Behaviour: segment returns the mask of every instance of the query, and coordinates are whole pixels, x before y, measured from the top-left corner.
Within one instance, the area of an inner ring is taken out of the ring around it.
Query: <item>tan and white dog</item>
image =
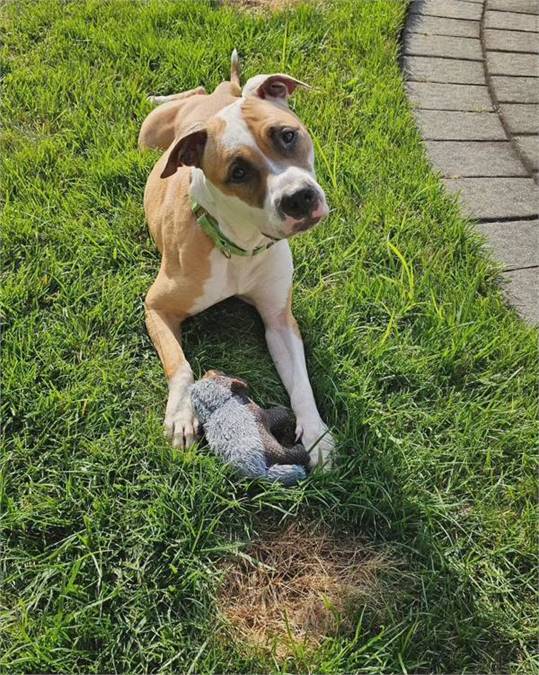
[[[334,442],[318,411],[308,377],[302,340],[291,310],[293,263],[287,238],[310,228],[329,213],[325,195],[315,178],[313,145],[307,130],[288,106],[288,98],[296,88],[306,85],[284,74],[262,75],[251,78],[241,90],[237,53],[233,50],[231,80],[222,83],[209,96],[202,87],[175,95],[150,98],[159,106],[142,122],[138,147],[166,149],[150,173],[145,190],[144,205],[150,231],[162,257],[161,268],[145,299],[147,329],[163,364],[170,388],[165,418],[165,431],[175,447],[185,447],[193,443],[198,432],[187,390],[194,377],[180,345],[180,325],[186,319],[231,296],[238,296],[255,306],[263,319],[268,347],[288,394],[297,420],[296,434],[310,451],[312,463],[329,465]]]

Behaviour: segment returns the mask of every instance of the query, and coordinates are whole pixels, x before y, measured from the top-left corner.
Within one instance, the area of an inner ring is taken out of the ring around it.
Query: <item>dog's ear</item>
[[[278,73],[269,75],[260,75],[250,78],[243,87],[242,94],[245,97],[252,95],[275,102],[283,103],[287,105],[288,98],[298,87],[310,90],[310,86],[288,75]]]
[[[232,393],[237,394],[247,394],[249,390],[248,384],[243,380],[239,378],[235,377],[230,379],[230,389]]]
[[[201,159],[207,139],[207,133],[205,129],[197,128],[185,134],[174,142],[174,144],[170,152],[164,169],[161,174],[161,178],[166,178],[174,174],[179,166],[193,166],[200,167]]]

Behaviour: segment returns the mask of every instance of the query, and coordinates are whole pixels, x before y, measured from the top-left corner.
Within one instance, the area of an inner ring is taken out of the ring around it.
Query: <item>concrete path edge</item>
[[[539,326],[539,221],[538,217],[539,141],[539,0],[412,0],[409,5],[403,40],[402,64],[409,98],[431,163],[441,174],[447,190],[459,194],[464,213],[475,222],[477,228],[486,238],[487,245],[503,266],[504,290],[509,301],[528,322]]]

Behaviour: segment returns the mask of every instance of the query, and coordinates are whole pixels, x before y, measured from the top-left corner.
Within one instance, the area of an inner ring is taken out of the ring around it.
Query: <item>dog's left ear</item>
[[[191,131],[180,138],[176,140],[170,152],[164,169],[161,174],[161,178],[166,178],[174,174],[179,166],[194,166],[199,167],[207,139],[207,133],[205,129],[196,128]]]
[[[269,100],[273,102],[283,103],[287,106],[288,98],[298,87],[307,89],[311,89],[309,85],[285,74],[278,73],[269,75],[260,75],[250,78],[243,87],[242,94],[245,97],[254,95],[260,98]]]

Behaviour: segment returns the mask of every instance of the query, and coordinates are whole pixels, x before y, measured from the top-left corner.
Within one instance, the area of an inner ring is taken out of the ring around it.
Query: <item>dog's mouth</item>
[[[323,216],[311,216],[306,218],[299,222],[294,225],[294,232],[298,233],[303,232],[308,230],[318,223],[319,223]]]
[[[298,221],[297,220],[289,224],[290,228],[287,233],[279,233],[280,236],[270,235],[262,231],[262,235],[268,238],[273,242],[277,242],[290,237],[296,234],[299,234],[310,229],[321,221],[324,216],[310,216]]]
[[[311,212],[300,219],[298,219],[291,223],[292,227],[292,232],[293,234],[307,231],[317,224],[328,215],[329,210],[325,201],[320,200]]]

